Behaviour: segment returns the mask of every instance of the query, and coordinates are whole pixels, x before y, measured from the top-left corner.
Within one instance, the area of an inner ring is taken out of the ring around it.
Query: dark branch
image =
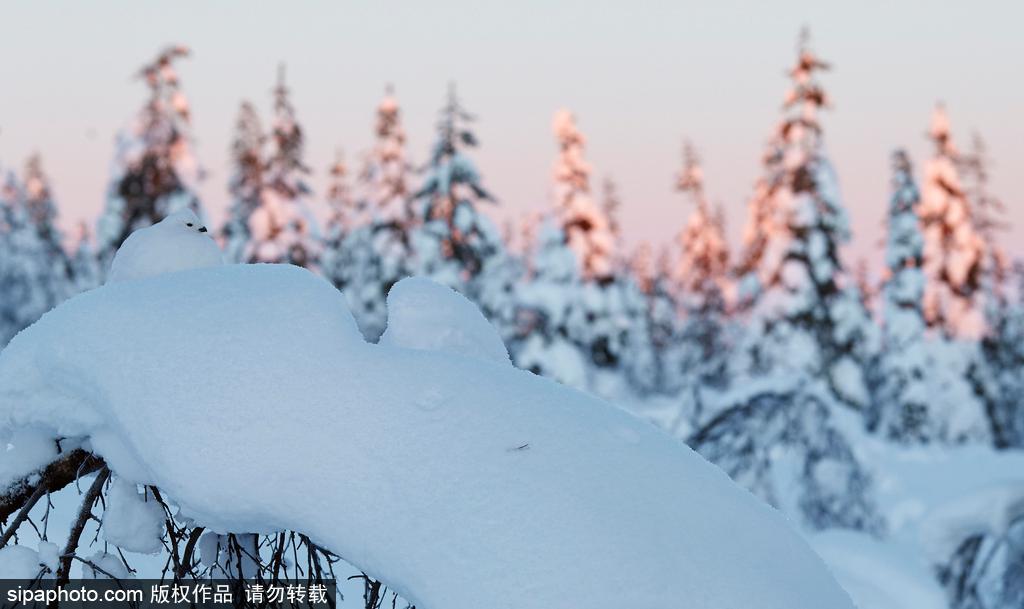
[[[36,493],[40,487],[51,493],[61,490],[79,477],[94,472],[105,465],[102,459],[81,449],[75,449],[49,464],[41,473],[36,472],[16,482],[0,493],[0,522],[6,521],[10,515],[22,508]],[[35,483],[30,482],[38,473],[38,479]]]
[[[193,555],[198,541],[204,530],[204,527],[194,527],[191,532],[185,547],[181,563],[175,575],[179,579],[183,577],[192,570]]]
[[[77,518],[72,528],[66,545],[62,553],[54,587],[56,589],[62,588],[68,583],[71,564],[74,557],[82,534],[86,524],[92,516],[92,509],[102,490],[105,483],[109,477],[111,471],[104,465],[86,494]]]
[[[28,517],[30,512],[38,501],[46,492],[46,487],[40,484],[31,495],[13,521],[9,526],[0,539],[0,549],[6,546],[9,541],[13,537],[20,526]]]

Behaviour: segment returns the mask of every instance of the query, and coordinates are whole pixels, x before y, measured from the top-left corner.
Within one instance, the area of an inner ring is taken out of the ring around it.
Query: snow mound
[[[139,494],[135,484],[120,478],[115,479],[107,496],[107,506],[103,514],[103,535],[106,540],[124,550],[147,554],[158,553],[163,547],[161,540],[165,516],[163,510],[153,498],[146,498]]]
[[[756,609],[851,609],[850,601],[814,553],[780,515],[728,480],[725,474],[667,435],[598,399],[516,369],[462,356],[363,342],[340,293],[308,271],[284,265],[237,265],[200,269],[108,285],[68,300],[16,337],[0,356],[0,428],[43,427],[64,437],[86,438],[117,474],[133,482],[157,485],[187,516],[217,532],[300,531],[391,586],[420,609],[549,609],[568,606],[609,609],[679,606]],[[457,325],[477,324],[474,315]]]
[[[836,529],[817,534],[810,540],[812,546],[823,559],[860,609],[947,609],[948,603],[945,594],[927,565],[923,564],[919,555],[909,553],[894,544],[883,542],[856,531]]]
[[[10,545],[0,549],[0,578],[9,579],[30,580],[38,576],[43,566],[38,552],[22,545]]]
[[[510,364],[508,352],[496,329],[490,324],[475,305],[453,289],[427,279],[414,277],[401,280],[392,287],[387,298],[388,320],[386,329],[380,340],[380,345],[450,353]]]

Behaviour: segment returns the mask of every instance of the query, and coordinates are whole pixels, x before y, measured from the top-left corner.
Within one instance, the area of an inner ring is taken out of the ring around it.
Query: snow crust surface
[[[20,334],[0,356],[0,429],[43,428],[55,435],[85,439],[125,481],[157,485],[187,516],[217,532],[301,531],[374,577],[382,579],[421,609],[546,609],[568,606],[609,609],[679,606],[722,609],[850,609],[850,601],[813,552],[780,515],[728,480],[725,474],[670,437],[603,401],[503,364],[439,351],[364,342],[341,294],[306,270],[282,265],[239,265],[195,270],[111,284],[73,298]],[[398,292],[396,302],[409,302],[424,294]],[[2,554],[25,567],[30,557]],[[451,319],[472,328],[475,319]]]

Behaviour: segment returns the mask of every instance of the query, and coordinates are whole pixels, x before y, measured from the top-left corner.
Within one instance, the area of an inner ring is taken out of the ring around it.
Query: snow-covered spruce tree
[[[602,208],[597,205],[590,193],[591,166],[585,159],[585,138],[576,125],[575,117],[568,110],[561,110],[554,115],[553,129],[559,149],[559,155],[554,167],[554,195],[556,208],[568,244],[576,256],[579,264],[581,277],[588,281],[605,282],[610,280],[614,271],[614,236],[609,219]]]
[[[761,290],[746,314],[748,323],[734,360],[732,389],[718,399],[717,414],[690,437],[691,445],[754,491],[809,528],[845,527],[872,530],[880,527],[869,490],[869,479],[840,430],[842,420],[860,417],[850,409],[865,409],[868,398],[863,371],[872,347],[873,329],[856,291],[848,286],[838,251],[849,235],[835,175],[824,149],[818,111],[827,105],[827,97],[815,75],[828,66],[811,51],[803,35],[782,119],[766,159],[765,174],[758,186],[754,217],[760,227],[750,232],[763,238],[754,272]]]
[[[367,206],[371,209],[375,222],[392,225],[405,232],[414,220],[409,188],[411,165],[407,157],[406,146],[406,135],[401,118],[401,109],[390,85],[376,110],[375,143],[359,176],[360,187]]]
[[[578,316],[581,282],[576,258],[565,243],[565,237],[557,224],[549,219],[541,224],[534,249],[527,254],[532,272],[525,280],[517,285],[515,297],[518,333],[508,344],[516,366],[556,380],[564,384],[578,388],[586,388],[588,381],[588,355],[573,338],[573,325],[579,322]]]
[[[975,498],[974,510],[979,510],[979,506],[984,505],[976,526],[965,526],[961,521],[946,524],[940,531],[944,537],[932,553],[942,550],[949,553],[945,556],[937,555],[932,558],[939,563],[934,567],[939,579],[945,589],[950,609],[1016,609],[1024,605],[1024,509],[1024,499],[1018,486],[1007,484],[988,489],[989,496]]]
[[[984,307],[980,300],[981,275],[985,245],[975,226],[972,207],[962,183],[959,168],[961,156],[953,142],[948,117],[943,106],[939,105],[933,112],[929,136],[935,146],[934,156],[926,164],[919,215],[924,228],[925,246],[924,252],[925,290],[924,311],[929,327],[939,329],[948,337],[979,338],[984,328]]]
[[[624,385],[621,372],[625,361],[641,361],[654,358],[652,340],[653,333],[648,327],[648,300],[631,274],[624,268],[615,274],[612,282],[604,285],[593,281],[583,283],[582,317],[574,326],[578,340],[590,354],[590,360],[595,366],[591,390],[597,394],[612,400],[626,397],[638,389],[627,381]]]
[[[278,82],[274,90],[274,116],[270,138],[271,148],[263,173],[264,188],[257,207],[250,212],[248,223],[250,239],[244,250],[244,259],[251,262],[287,263],[307,267],[316,266],[318,257],[318,232],[314,219],[307,206],[307,199],[311,191],[304,178],[310,171],[303,161],[304,145],[303,131],[298,123],[285,80],[285,71],[282,65],[278,73]]]
[[[923,307],[925,279],[922,267],[924,241],[917,212],[921,197],[913,179],[911,164],[905,152],[899,151],[893,155],[893,192],[889,204],[886,255],[888,275],[883,288],[883,328],[882,346],[872,371],[873,394],[867,420],[870,429],[890,439],[905,443],[946,442],[985,437],[984,420],[981,408],[965,378],[962,358],[956,356],[960,347],[940,335],[928,336]]]
[[[73,293],[68,260],[60,243],[60,235],[53,223],[56,212],[49,194],[49,189],[37,158],[29,161],[26,176],[30,184],[27,189],[12,172],[8,172],[0,189],[0,346],[5,345],[15,334],[35,321],[44,313]]]
[[[325,229],[325,241],[328,245],[333,242],[339,242],[356,227],[367,222],[365,217],[366,207],[364,201],[356,201],[350,182],[349,170],[342,151],[338,150],[335,155],[335,159],[328,169],[329,180],[325,198],[329,209],[329,216]]]
[[[993,443],[997,448],[1024,447],[1024,366],[1024,267],[1018,262],[1012,270],[1016,280],[1016,290],[1009,289],[1008,280],[1012,272],[1006,254],[998,244],[998,232],[1007,226],[1001,216],[1006,211],[1003,203],[989,192],[989,164],[983,139],[975,134],[971,152],[962,159],[961,167],[966,190],[974,207],[974,227],[985,243],[979,273],[979,290],[984,308],[985,330],[980,341],[977,356],[971,364],[968,376],[977,394],[984,404]],[[1011,291],[1016,291],[1016,299],[1011,297]]]
[[[631,262],[624,253],[622,242],[622,231],[619,219],[619,211],[622,205],[618,184],[610,177],[606,177],[602,182],[601,209],[608,222],[608,228],[613,243],[612,250],[615,254],[613,261],[615,273],[627,272]]]
[[[91,233],[87,224],[83,221],[79,223],[74,246],[69,257],[69,263],[71,271],[73,293],[85,291],[98,286],[101,281],[101,273]]]
[[[644,242],[636,250],[630,260],[629,272],[643,298],[645,335],[635,332],[630,334],[631,341],[627,346],[627,354],[623,362],[623,371],[629,384],[638,395],[671,394],[677,393],[682,387],[683,366],[679,360],[680,351],[678,347],[680,331],[679,307],[676,286],[673,280],[667,251],[660,252],[656,261],[650,244]]]
[[[362,331],[369,340],[376,340],[383,331],[386,323],[385,297],[395,282],[412,273],[411,231],[416,223],[410,207],[409,174],[410,168],[405,145],[406,139],[398,103],[390,87],[376,110],[375,143],[364,159],[348,203],[337,202],[351,211],[347,220],[340,223],[348,227],[341,233],[331,228],[321,264],[324,275],[344,292]]]
[[[510,351],[514,348],[514,343],[522,337],[517,300],[519,286],[526,275],[526,268],[523,258],[514,254],[507,247],[503,247],[485,259],[483,270],[474,280],[471,286],[474,300],[490,323],[494,326]]]
[[[93,270],[87,271],[83,268],[84,277],[77,277],[75,268],[64,246],[64,234],[57,226],[58,207],[54,199],[48,176],[43,169],[41,158],[37,153],[27,161],[23,178],[26,210],[29,219],[46,251],[46,267],[48,271],[43,281],[56,304],[65,298],[82,290],[94,287],[96,281]]]
[[[972,205],[972,223],[976,233],[980,236],[984,245],[984,252],[982,257],[980,283],[986,315],[996,308],[1006,295],[1004,283],[1010,266],[1006,252],[999,246],[998,234],[1007,229],[1008,225],[1005,219],[1006,207],[1002,200],[992,194],[990,190],[990,162],[984,138],[976,132],[972,138],[972,150],[961,158],[960,166],[966,193]]]
[[[190,53],[184,46],[172,46],[159,53],[153,61],[143,66],[139,74],[149,89],[147,102],[129,126],[118,134],[105,210],[99,220],[97,232],[98,248],[102,260],[108,261],[124,239],[132,232],[162,220],[166,215],[187,207],[202,215],[197,189],[202,173],[192,150],[189,103],[181,89],[174,62]]]
[[[769,139],[762,160],[765,171],[758,177],[753,194],[748,203],[748,218],[743,234],[743,248],[733,273],[737,281],[736,308],[741,311],[749,311],[758,300],[768,279],[762,276],[764,269],[770,267],[766,260],[769,255],[769,244],[777,233],[785,229],[780,225],[781,215],[778,209],[777,195],[783,184],[785,173],[780,170],[785,143],[776,135]]]
[[[725,408],[696,430],[686,441],[692,448],[724,470],[732,479],[780,510],[806,528],[816,530],[839,527],[878,532],[884,527],[871,498],[872,480],[859,464],[851,445],[835,425],[831,395],[800,387],[791,388],[761,380],[749,383],[745,380],[734,385],[740,389],[733,398],[733,406]]]
[[[235,124],[235,133],[231,144],[232,174],[230,178],[228,188],[231,199],[228,218],[222,230],[226,260],[234,262],[244,262],[246,257],[246,249],[251,238],[249,223],[253,211],[260,207],[265,188],[264,174],[265,170],[264,147],[266,139],[257,110],[250,102],[242,101]]]
[[[703,173],[696,152],[688,142],[684,147],[683,166],[677,179],[677,189],[691,199],[694,209],[678,238],[680,253],[674,275],[679,292],[678,299],[684,318],[671,360],[680,378],[685,412],[694,419],[703,418],[706,409],[704,393],[709,390],[720,391],[726,387],[729,377],[727,362],[731,347],[729,343],[725,294],[729,254],[724,234],[724,220],[721,212],[712,210],[704,194]]]
[[[998,448],[1024,448],[1024,263],[1018,262],[1013,267],[1012,274],[1015,278],[1017,297],[1013,299],[1005,299],[994,314],[989,317],[987,331],[980,343],[980,355],[972,365],[968,375],[977,395],[983,401],[993,444]]]
[[[326,226],[320,267],[322,274],[344,293],[361,330],[369,340],[376,341],[386,326],[385,292],[381,291],[380,277],[384,261],[375,247],[373,219],[368,218],[367,201],[356,199],[349,181],[349,170],[340,152],[329,169],[329,182],[326,200],[331,211]]]
[[[554,219],[558,222],[564,245],[577,262],[577,285],[568,289],[566,303],[568,307],[566,331],[570,340],[584,353],[593,369],[595,379],[602,376],[601,371],[616,370],[627,348],[640,348],[643,344],[645,309],[643,296],[632,277],[626,272],[616,275],[615,240],[610,227],[611,223],[601,207],[591,196],[591,168],[584,155],[585,137],[578,131],[573,115],[565,110],[557,112],[552,125],[559,153],[553,169]],[[554,243],[547,243],[546,247],[554,247]]]
[[[935,435],[929,428],[933,422],[928,414],[930,399],[928,388],[931,371],[926,353],[923,302],[924,277],[921,268],[923,257],[923,238],[917,215],[920,196],[913,177],[910,161],[905,151],[899,150],[893,154],[892,194],[888,212],[886,255],[888,274],[883,290],[883,313],[884,333],[876,386],[868,419],[868,427],[894,439],[926,439]]]
[[[630,272],[634,278],[639,288],[643,293],[647,294],[651,292],[654,282],[660,274],[656,266],[653,247],[647,242],[643,242],[637,246],[630,256],[628,264]]]
[[[857,409],[866,406],[867,394],[862,371],[870,351],[874,329],[840,257],[840,247],[850,239],[847,218],[841,201],[835,172],[825,152],[818,112],[827,105],[828,98],[815,77],[817,72],[827,68],[803,42],[796,65],[790,72],[793,84],[786,98],[784,117],[775,136],[780,154],[769,157],[764,182],[774,185],[766,205],[774,217],[769,223],[773,231],[768,234],[758,275],[762,278],[763,291],[750,313],[754,339],[749,349],[751,370],[760,373],[779,369],[821,380],[839,401]]]
[[[63,248],[63,235],[56,225],[57,207],[53,199],[49,180],[43,169],[40,156],[36,154],[30,157],[26,164],[23,180],[25,193],[25,205],[29,220],[36,230],[39,237],[45,244],[56,273],[67,275],[67,258]]]
[[[473,281],[483,270],[486,258],[501,250],[500,232],[478,207],[483,202],[495,202],[494,198],[483,185],[479,172],[467,153],[468,149],[478,146],[478,141],[470,126],[475,117],[464,109],[456,94],[455,87],[451,86],[437,126],[437,134],[421,187],[413,194],[415,214],[421,222],[412,232],[413,274],[428,276],[473,296]]]

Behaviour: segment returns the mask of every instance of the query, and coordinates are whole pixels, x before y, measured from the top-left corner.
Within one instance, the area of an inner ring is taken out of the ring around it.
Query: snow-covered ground
[[[804,531],[805,536],[852,598],[858,609],[943,609],[951,605],[938,579],[937,567],[948,563],[960,545],[973,535],[987,535],[996,540],[1006,535],[1009,528],[1024,516],[1024,450],[998,450],[976,444],[953,447],[941,445],[907,447],[885,441],[864,431],[856,416],[838,417],[844,437],[850,438],[858,460],[865,465],[875,483],[874,496],[887,526],[878,537],[851,530]],[[677,400],[664,398],[633,400],[624,397],[622,403],[640,416],[684,439],[692,432],[679,418]]]
[[[606,402],[516,369],[498,354],[471,307],[434,285],[415,281],[398,285],[389,302],[394,333],[379,346],[364,342],[338,291],[304,269],[274,265],[240,265],[181,272],[109,285],[68,300],[20,335],[0,355],[0,429],[8,441],[8,477],[27,474],[40,459],[47,437],[78,438],[107,461],[118,480],[158,486],[181,509],[180,514],[219,532],[299,531],[385,582],[422,609],[475,607],[546,608],[571,605],[598,608],[689,606],[797,609],[850,608],[850,601],[815,554],[785,520],[678,441]],[[114,525],[106,540],[151,549],[154,515],[140,514],[137,494],[121,481],[110,509]],[[4,550],[2,566],[25,558],[25,549]],[[423,315],[435,303],[449,307],[444,315]],[[12,431],[34,429],[14,444]]]

